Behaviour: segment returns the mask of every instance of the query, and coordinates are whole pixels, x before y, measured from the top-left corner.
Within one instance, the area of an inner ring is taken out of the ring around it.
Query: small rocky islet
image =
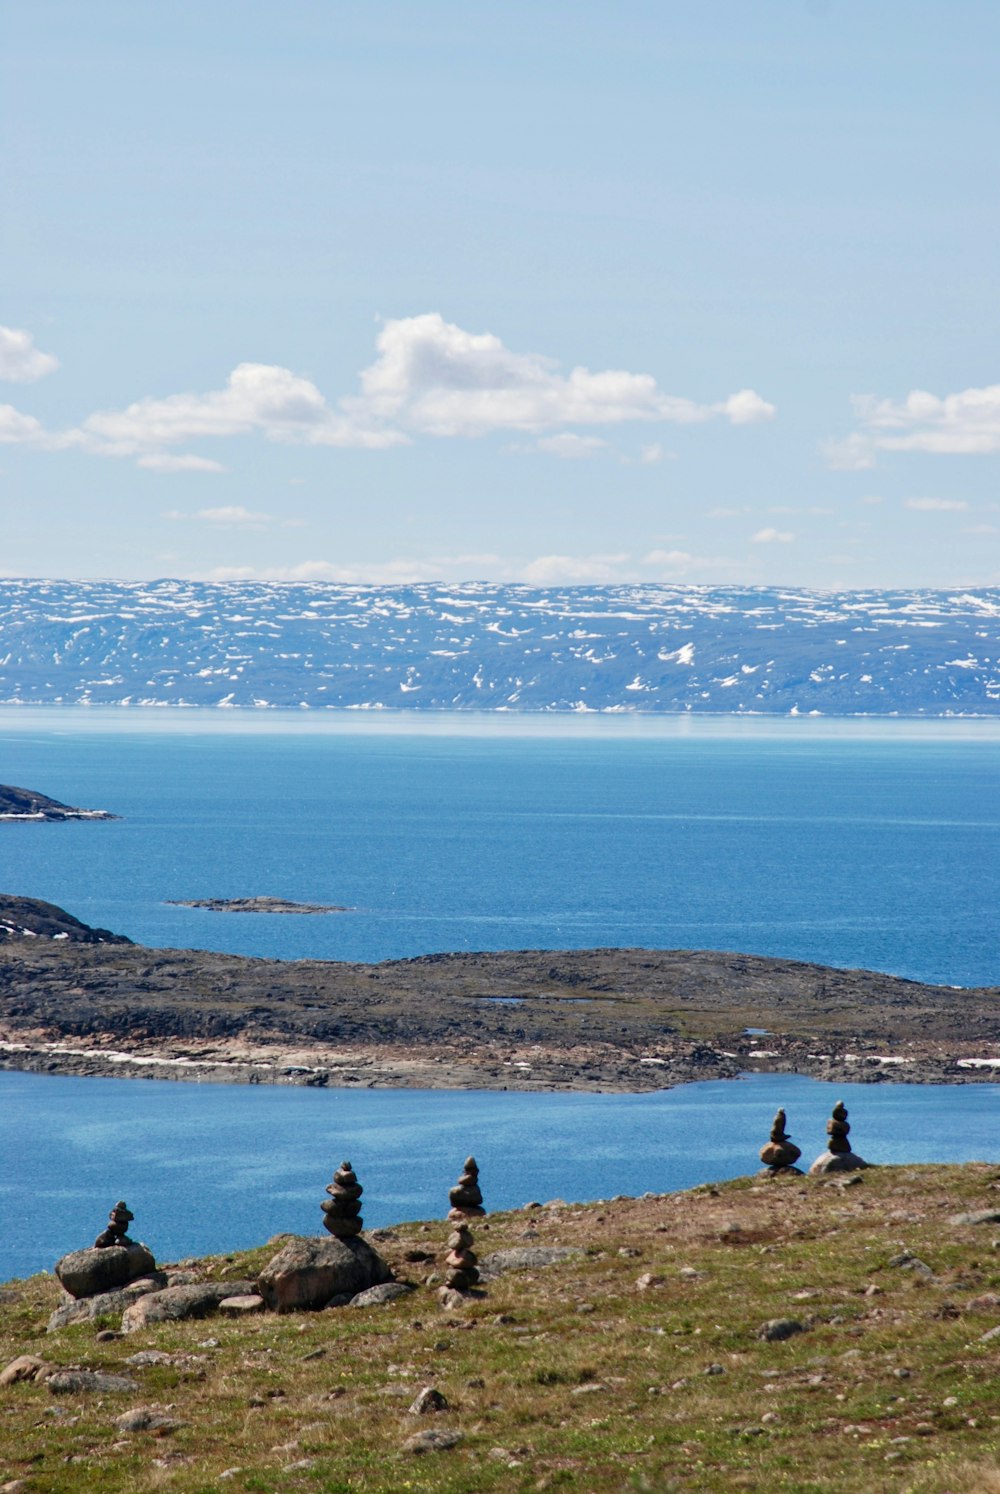
[[[344,905],[298,902],[268,895],[259,895],[239,898],[167,899],[167,905],[221,912],[260,914],[281,914],[318,915],[353,911]]]

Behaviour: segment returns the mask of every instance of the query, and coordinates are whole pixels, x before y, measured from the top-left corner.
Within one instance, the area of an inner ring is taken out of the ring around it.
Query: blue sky
[[[904,0],[741,0],[506,3],[215,0],[154,5],[127,0],[9,0],[0,7],[0,107],[3,159],[0,243],[0,574],[77,576],[678,581],[836,586],[1000,584],[1000,456],[998,6]]]

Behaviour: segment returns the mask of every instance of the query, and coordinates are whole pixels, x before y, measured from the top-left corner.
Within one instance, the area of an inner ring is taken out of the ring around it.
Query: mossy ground
[[[815,1491],[819,1494],[1000,1494],[1000,1341],[982,1338],[1000,1319],[1000,1226],[949,1224],[954,1213],[1000,1207],[1000,1172],[995,1166],[873,1168],[852,1186],[796,1178],[748,1179],[680,1194],[493,1214],[475,1227],[478,1252],[527,1243],[577,1246],[581,1254],[540,1271],[506,1275],[490,1283],[486,1297],[446,1314],[406,1252],[443,1250],[445,1223],[402,1225],[375,1243],[419,1290],[384,1307],[231,1321],[212,1317],[99,1343],[99,1323],[47,1336],[43,1326],[59,1292],[52,1276],[11,1284],[0,1293],[0,1352],[3,1364],[18,1354],[134,1375],[141,1389],[127,1395],[53,1395],[44,1384],[24,1383],[0,1390],[0,1480],[20,1480],[25,1490],[113,1494],[150,1490],[483,1491],[570,1489],[586,1491]],[[160,1406],[181,1425],[167,1435],[120,1434],[114,1418],[139,1404]],[[407,1437],[430,1427],[461,1432],[457,1447],[419,1456],[402,1449]],[[271,1249],[208,1262],[213,1275],[252,1276]],[[406,1409],[424,1385],[435,1385],[449,1401],[444,1412],[416,1418]],[[807,1330],[779,1343],[758,1337],[764,1320],[797,1318]],[[149,1347],[170,1353],[173,1362],[130,1370],[127,1357]],[[889,1264],[905,1248],[924,1260],[934,1275]]]

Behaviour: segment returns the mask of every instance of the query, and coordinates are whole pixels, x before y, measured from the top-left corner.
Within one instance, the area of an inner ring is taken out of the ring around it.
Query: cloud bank
[[[492,333],[471,333],[433,313],[386,321],[376,339],[376,359],[359,375],[359,391],[330,402],[313,381],[282,366],[247,362],[237,365],[220,389],[141,397],[120,410],[96,410],[68,431],[48,432],[35,419],[8,406],[0,406],[0,440],[60,449],[72,447],[108,457],[133,457],[144,469],[160,472],[212,472],[226,470],[211,457],[173,450],[180,445],[255,435],[281,444],[378,449],[406,444],[419,437],[475,439],[498,433],[531,434],[542,449],[561,457],[591,456],[602,450],[603,438],[579,430],[638,422],[694,425],[721,418],[739,426],[772,419],[776,409],[753,390],[744,389],[710,404],[663,392],[651,375],[612,369],[595,372],[581,366],[564,373],[555,361],[538,353],[515,353]],[[0,376],[27,382],[54,368],[57,360],[36,350],[28,333],[0,328]],[[657,444],[645,447],[643,460],[658,461],[663,449]]]

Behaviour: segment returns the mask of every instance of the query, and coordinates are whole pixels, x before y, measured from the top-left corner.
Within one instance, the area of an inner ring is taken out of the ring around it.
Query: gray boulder
[[[364,1308],[385,1304],[401,1297],[409,1295],[414,1289],[412,1285],[402,1282],[387,1282],[370,1288],[352,1297],[349,1306],[356,1308]]]
[[[493,1252],[481,1258],[479,1262],[480,1280],[486,1280],[513,1271],[542,1269],[582,1255],[582,1251],[572,1247],[558,1247],[533,1246],[529,1247],[514,1247]]]
[[[161,1291],[142,1296],[126,1309],[122,1319],[122,1332],[128,1334],[155,1324],[202,1318],[216,1312],[223,1300],[236,1296],[251,1294],[254,1290],[253,1282],[205,1282],[197,1284],[169,1287]]]
[[[154,1256],[144,1244],[134,1243],[127,1246],[94,1247],[68,1253],[56,1263],[55,1272],[65,1290],[74,1298],[81,1299],[109,1292],[157,1270]]]
[[[160,1291],[168,1285],[168,1279],[162,1272],[156,1272],[151,1275],[142,1277],[122,1288],[81,1299],[67,1297],[51,1315],[46,1330],[51,1333],[76,1323],[93,1320],[99,1317],[120,1315],[134,1302],[144,1295]]]
[[[819,1155],[809,1168],[809,1176],[824,1176],[831,1173],[852,1172],[868,1168],[870,1164],[852,1151],[836,1153],[829,1150]]]
[[[106,1393],[132,1393],[138,1389],[137,1382],[130,1377],[97,1371],[91,1371],[80,1369],[68,1369],[55,1372],[48,1377],[46,1382],[51,1394]]]
[[[256,1288],[270,1309],[279,1312],[322,1309],[335,1295],[348,1294],[352,1298],[370,1288],[391,1280],[391,1269],[372,1246],[359,1237],[341,1239],[331,1236],[327,1238],[315,1237],[292,1237],[261,1272]]]

